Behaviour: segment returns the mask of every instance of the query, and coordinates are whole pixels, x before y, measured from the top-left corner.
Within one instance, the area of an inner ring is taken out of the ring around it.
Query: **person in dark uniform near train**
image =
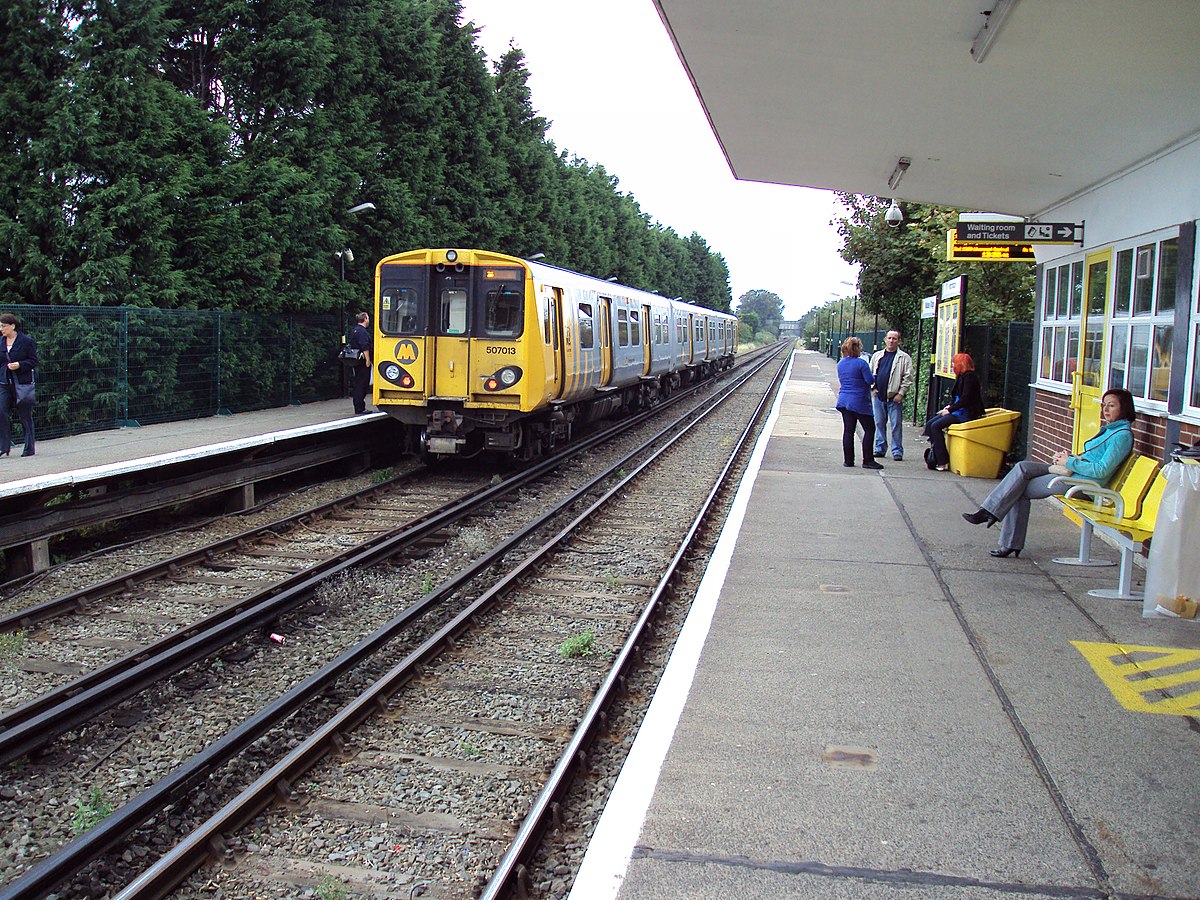
[[[34,371],[38,362],[35,342],[26,334],[19,331],[19,320],[11,313],[0,314],[0,398],[0,457],[8,457],[11,447],[11,416],[15,410],[22,427],[25,441],[22,456],[35,456],[32,389],[34,381]],[[28,393],[28,402],[18,395]]]
[[[360,359],[351,369],[353,378],[351,390],[355,415],[368,413],[366,406],[366,397],[368,392],[371,369],[371,338],[368,328],[370,320],[369,313],[359,312],[356,316],[356,322],[348,341],[348,346],[361,351]]]

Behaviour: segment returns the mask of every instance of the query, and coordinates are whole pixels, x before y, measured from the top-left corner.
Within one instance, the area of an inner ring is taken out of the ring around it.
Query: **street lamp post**
[[[856,320],[858,293],[856,284],[848,281],[842,280],[839,284],[850,287],[855,288],[855,291],[852,308],[852,314],[850,328],[850,333],[852,334],[856,333]]]
[[[340,281],[345,282],[345,266],[346,262],[352,262],[354,258],[352,250],[349,247],[335,252],[335,257],[339,258],[340,266]]]
[[[345,263],[353,261],[354,257],[351,248],[347,247],[334,253],[339,260],[340,266],[340,281],[345,282]],[[346,215],[357,215],[363,212],[376,210],[376,205],[372,202],[362,202],[351,207],[346,210]]]

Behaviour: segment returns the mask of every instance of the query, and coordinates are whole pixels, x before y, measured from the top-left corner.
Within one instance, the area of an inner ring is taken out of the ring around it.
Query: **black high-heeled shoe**
[[[974,513],[965,513],[961,516],[971,524],[981,524],[986,523],[989,528],[999,520],[986,509],[981,508]]]
[[[989,556],[996,558],[1006,558],[1011,555],[1018,559],[1022,549],[1016,548],[1001,549],[997,548],[989,551]]]
[[[7,451],[4,451],[0,452],[0,457],[8,457],[10,453],[10,451],[5,450]]]

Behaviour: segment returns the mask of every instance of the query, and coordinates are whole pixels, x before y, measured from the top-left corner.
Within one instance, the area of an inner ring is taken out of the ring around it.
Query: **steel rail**
[[[0,716],[0,766],[21,757],[163,679],[210,656],[229,643],[268,624],[303,603],[322,582],[342,572],[361,565],[371,565],[396,554],[425,537],[472,514],[479,507],[512,492],[566,462],[664,410],[661,405],[595,433],[495,485],[481,488],[396,530],[381,534],[233,603],[196,622],[52,690]],[[712,385],[705,381],[675,395],[665,409]]]
[[[211,853],[227,855],[223,834],[241,829],[277,797],[287,800],[294,798],[293,784],[326,755],[345,746],[346,736],[370,716],[387,708],[388,698],[468,627],[479,614],[495,603],[523,577],[536,570],[542,558],[571,535],[599,508],[619,496],[630,480],[652,463],[653,457],[622,478],[549,541],[533,552],[411,653],[244,790],[122,890],[114,900],[127,900],[165,897]],[[636,458],[685,416],[634,450],[573,493],[558,509],[549,511],[472,566],[471,571],[483,571],[557,515]],[[752,371],[732,384],[724,395],[710,402],[708,411],[692,420],[655,452],[656,457],[695,426],[752,375]],[[424,603],[437,595],[452,593],[474,575],[458,575],[419,602]],[[9,900],[9,896],[0,892],[0,900]]]
[[[33,900],[58,887],[89,863],[120,845],[131,832],[170,804],[184,797],[189,790],[311,699],[323,693],[339,677],[375,653],[416,620],[479,573],[502,560],[506,552],[635,457],[658,439],[656,435],[626,455],[624,459],[574,492],[559,508],[550,511],[421,599],[268,706],[181,765],[176,770],[97,824],[30,868],[22,876],[0,889],[0,900]],[[555,456],[509,480],[522,479],[529,473],[543,474],[564,461]],[[474,612],[458,616],[456,633],[466,627]],[[694,414],[691,410],[660,431],[660,436]],[[485,490],[480,495],[518,486],[507,481]],[[659,408],[626,421],[624,427],[663,409]],[[385,551],[377,546],[368,556],[385,557]],[[736,380],[730,392],[753,373]],[[583,453],[586,448],[572,444],[572,450]],[[593,439],[598,443],[606,439],[602,433]],[[523,572],[529,561],[518,566]],[[188,651],[187,642],[179,650]],[[100,691],[94,702],[104,695]]]
[[[235,550],[266,535],[288,529],[312,517],[325,515],[353,505],[378,493],[391,490],[416,477],[412,472],[365,488],[274,521],[146,565],[132,571],[82,587],[63,595],[0,617],[0,633],[22,630],[40,622],[85,609],[88,604],[143,584],[174,568],[198,564],[219,554]]]
[[[192,565],[250,542],[268,533],[279,532],[305,520],[350,506],[377,493],[395,489],[398,484],[416,477],[415,473],[409,473],[285,517],[275,521],[147,565],[135,570],[81,588],[56,598],[0,616],[0,633],[22,630],[45,620],[83,610],[88,604],[147,582],[173,567]],[[629,425],[630,421],[623,421],[585,439],[587,449]],[[579,450],[574,446],[563,449],[561,458],[568,458]],[[690,393],[680,392],[671,402],[686,398]],[[662,404],[653,412],[660,412],[670,407]],[[694,391],[703,387],[702,383],[691,387]]]
[[[779,388],[789,360],[785,359],[732,449],[722,470],[693,520],[677,551],[643,609],[635,626],[619,652],[578,727],[566,746],[507,851],[494,871],[478,900],[496,900],[527,889],[525,882],[528,860],[538,848],[541,838],[556,812],[558,802],[570,787],[577,770],[585,764],[587,748],[593,743],[605,721],[607,711],[616,699],[625,673],[635,662],[641,642],[652,618],[669,589],[687,553],[698,538],[717,500],[728,483],[736,462]]]

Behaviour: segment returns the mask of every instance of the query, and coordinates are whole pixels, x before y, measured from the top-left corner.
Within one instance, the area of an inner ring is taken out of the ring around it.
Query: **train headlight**
[[[403,389],[413,389],[416,385],[415,378],[401,366],[393,362],[386,362],[379,365],[379,372],[383,379]]]
[[[523,374],[522,370],[515,366],[505,366],[490,376],[484,376],[484,390],[491,392],[511,388],[519,381]]]
[[[448,250],[446,253],[446,260],[449,262],[455,262],[457,259],[457,252],[454,250]]]

